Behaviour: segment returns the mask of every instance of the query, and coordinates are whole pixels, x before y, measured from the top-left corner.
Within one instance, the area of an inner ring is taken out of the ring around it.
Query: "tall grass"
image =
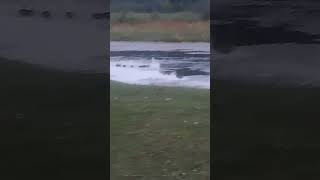
[[[210,25],[208,21],[191,22],[175,21],[170,22],[162,21],[164,22],[158,21],[154,21],[156,22],[151,22],[135,24],[126,23],[116,24],[112,25],[110,30],[111,40],[116,41],[154,41],[177,42],[209,42],[210,38]]]
[[[165,13],[144,13],[124,12],[119,13],[111,13],[111,40],[116,41],[155,41],[178,42],[209,42],[210,38],[210,22],[204,14],[189,12]]]

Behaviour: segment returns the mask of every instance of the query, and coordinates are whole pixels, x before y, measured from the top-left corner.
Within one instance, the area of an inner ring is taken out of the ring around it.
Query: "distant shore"
[[[126,14],[116,13],[111,13],[111,20],[110,37],[112,41],[151,41],[174,42],[210,42],[210,20],[202,18],[202,17],[196,14],[189,13],[159,14],[137,13],[130,13]]]

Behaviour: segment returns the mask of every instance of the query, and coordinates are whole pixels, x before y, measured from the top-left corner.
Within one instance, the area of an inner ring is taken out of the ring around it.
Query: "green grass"
[[[177,179],[193,179],[202,180],[209,178],[210,140],[210,108],[209,91],[196,89],[147,86],[128,85],[112,82],[110,99],[111,103],[111,170],[111,180],[130,179],[148,180]]]
[[[208,20],[209,19],[204,19],[203,15],[197,13],[187,12],[167,13],[144,13],[126,12],[123,12],[119,13],[112,13],[111,16],[111,23],[137,23],[155,21],[187,21],[191,22],[204,20]]]

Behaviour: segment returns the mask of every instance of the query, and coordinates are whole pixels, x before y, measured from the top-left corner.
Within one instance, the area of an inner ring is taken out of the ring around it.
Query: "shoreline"
[[[197,41],[193,42],[187,41],[153,41],[149,40],[151,41],[135,40],[114,40],[110,39],[109,43],[111,44],[112,43],[152,43],[157,44],[157,43],[174,44],[185,44],[183,43],[188,44],[209,44],[210,46],[210,42],[206,41]]]
[[[172,42],[152,41],[111,41],[109,42],[110,46],[110,52],[125,51],[131,50],[137,51],[135,50],[140,50],[139,47],[143,45],[144,50],[153,51],[158,51],[159,49],[169,51],[176,49],[184,49],[184,50],[188,49],[192,49],[192,51],[200,51],[210,53],[210,43],[208,42]],[[148,43],[148,46],[144,45]],[[179,44],[179,47],[175,46]],[[135,45],[133,47],[132,43],[133,44]]]
[[[186,89],[195,90],[206,91],[210,91],[210,87],[204,87],[188,86],[177,86],[163,85],[147,84],[134,84],[122,82],[110,79],[110,85],[115,84],[121,85],[134,87],[151,88],[159,88],[176,89]]]
[[[112,40],[110,37],[110,41],[109,43],[113,42],[120,43],[175,43],[179,44],[184,43],[201,43],[210,44],[210,41],[162,41],[160,40],[158,41],[154,40],[156,41],[149,40],[151,41],[143,40],[139,41],[141,40]]]

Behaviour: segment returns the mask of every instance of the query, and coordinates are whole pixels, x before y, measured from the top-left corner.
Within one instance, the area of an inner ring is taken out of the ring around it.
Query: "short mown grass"
[[[111,180],[126,179],[153,180],[154,179],[191,179],[203,180],[209,178],[210,140],[210,110],[209,90],[181,88],[129,85],[113,82],[111,82],[111,88],[110,101],[111,107],[110,137],[111,143]]]

